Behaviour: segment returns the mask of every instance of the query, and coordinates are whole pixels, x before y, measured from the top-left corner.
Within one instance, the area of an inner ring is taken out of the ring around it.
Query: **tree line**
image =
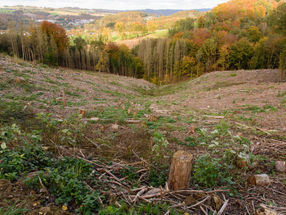
[[[64,28],[56,24],[45,21],[38,25],[32,25],[27,28],[23,25],[18,23],[11,23],[6,33],[0,35],[0,51],[5,52],[28,61],[37,61],[37,62],[53,66],[60,66],[74,69],[78,69],[111,73],[121,75],[130,76],[138,78],[142,78],[144,72],[141,60],[130,51],[126,46],[122,45],[119,46],[113,43],[104,44],[101,40],[87,41],[80,37],[77,37],[72,40],[68,37]]]
[[[197,19],[189,18],[177,21],[173,27],[169,29],[169,38],[153,39],[147,39],[140,42],[132,51],[125,46],[112,43],[105,43],[101,40],[86,40],[81,37],[69,38],[61,26],[46,21],[38,25],[32,25],[25,27],[18,23],[11,23],[6,33],[0,35],[0,51],[13,55],[28,61],[35,61],[54,66],[60,66],[77,69],[105,72],[145,79],[157,84],[161,84],[179,81],[184,79],[197,77],[207,72],[218,70],[263,69],[281,68],[281,79],[286,80],[286,3],[279,4],[275,1],[261,0],[254,1],[246,0],[234,0],[221,5]],[[247,7],[242,8],[238,7],[243,1]]]
[[[142,60],[145,70],[145,78],[159,84],[166,82],[171,82],[181,80],[188,77],[196,77],[204,73],[212,71],[221,70],[258,69],[266,69],[281,68],[281,79],[286,80],[286,33],[285,29],[286,23],[286,2],[276,6],[276,0],[272,5],[271,1],[263,1],[233,0],[214,9],[205,15],[197,19],[189,18],[177,21],[173,27],[169,29],[169,39],[149,39],[141,42],[135,50],[136,55]],[[238,2],[242,2],[248,7],[244,8],[238,8]]]

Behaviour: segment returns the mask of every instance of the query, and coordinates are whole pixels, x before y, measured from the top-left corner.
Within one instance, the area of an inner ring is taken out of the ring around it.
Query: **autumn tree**
[[[249,40],[250,41],[255,43],[259,41],[261,39],[261,35],[262,36],[260,31],[258,27],[254,26],[251,26],[251,27],[247,29],[247,36]]]
[[[272,12],[269,18],[269,22],[271,26],[276,32],[281,34],[282,35],[286,36],[286,27],[285,29],[286,23],[286,3],[282,3],[281,5],[277,7],[277,9]],[[282,81],[285,81],[286,79],[286,67],[285,63],[286,59],[286,47],[284,43],[283,48],[283,49],[280,55],[280,66],[281,72],[280,76]]]
[[[195,75],[195,70],[194,66],[196,65],[196,61],[194,57],[184,56],[182,60],[182,75],[185,76],[193,78]]]
[[[195,23],[195,19],[189,18],[185,18],[187,19],[182,19],[176,22],[173,27],[169,29],[169,36],[172,37],[179,32],[184,32],[194,30]]]
[[[229,64],[231,69],[248,69],[250,60],[252,58],[254,50],[251,44],[248,40],[247,38],[242,38],[237,42],[233,44],[230,48],[229,57]]]
[[[284,35],[286,35],[286,27],[285,29],[286,23],[286,3],[282,3],[284,4],[279,5],[275,11],[274,9],[268,19],[268,21],[270,25],[275,31]]]
[[[216,67],[220,70],[227,70],[229,67],[229,47],[226,45],[222,46],[219,50],[219,57],[217,61]]]
[[[284,47],[284,48],[280,55],[280,70],[281,68],[280,78],[283,82],[284,81],[286,80],[286,47]]]
[[[208,38],[199,50],[197,54],[197,57],[198,61],[199,61],[205,65],[205,71],[210,71],[214,69],[214,66],[218,57],[218,44],[216,40],[217,39],[211,38],[209,40]]]
[[[40,26],[40,27],[42,35],[41,41],[42,39],[44,41],[42,42],[47,44],[48,51],[44,53],[44,63],[55,65],[60,61],[62,61],[64,56],[63,57],[63,52],[64,54],[66,48],[68,48],[69,42],[65,29],[58,25],[50,22],[44,21],[43,21]]]

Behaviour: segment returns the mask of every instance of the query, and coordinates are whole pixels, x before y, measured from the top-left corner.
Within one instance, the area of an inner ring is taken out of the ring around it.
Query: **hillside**
[[[70,8],[46,8],[27,6],[7,6],[3,7],[0,7],[0,30],[7,30],[9,22],[13,21],[23,23],[27,25],[31,22],[38,23],[45,20],[53,22],[58,24],[62,26],[68,30],[75,28],[79,26],[83,27],[85,24],[94,23],[98,20],[101,20],[94,26],[99,27],[104,27],[110,23],[117,22],[132,22],[137,22],[141,23],[145,22],[143,18],[149,16],[155,17],[166,16],[164,17],[171,16],[176,17],[176,14],[181,14],[185,12],[182,10],[155,10],[149,9],[143,10],[129,11],[101,9],[87,9],[68,7]],[[203,12],[207,11],[210,9],[198,9],[194,11]]]
[[[99,39],[99,35],[105,42],[115,41],[119,41],[129,39],[136,39],[140,37],[150,37],[150,35],[155,35],[156,33],[157,37],[167,37],[168,28],[172,26],[179,20],[187,18],[196,18],[205,13],[205,10],[195,10],[175,11],[167,15],[159,15],[148,10],[144,11],[127,11],[109,15],[103,17],[91,23],[84,25],[84,27],[76,27],[70,30],[69,34],[73,36],[81,36],[85,37],[89,39]],[[158,31],[164,31],[164,34],[157,34]]]
[[[69,29],[78,26],[82,26],[85,24],[93,22],[101,18],[106,15],[117,13],[117,11],[109,10],[94,10],[75,8],[59,8],[61,9],[47,8],[34,7],[24,6],[13,6],[9,7],[8,6],[4,7],[0,7],[0,30],[7,30],[9,22],[13,22],[22,23],[28,25],[32,22],[35,23],[39,23],[45,20],[53,22],[63,26],[64,28]]]
[[[285,173],[279,173],[275,168],[275,161],[285,160],[286,140],[286,83],[278,83],[278,70],[234,71],[214,72],[203,75],[199,78],[170,85],[159,87],[143,80],[108,74],[47,67],[1,56],[0,61],[0,161],[0,207],[21,208],[29,209],[27,214],[43,213],[52,214],[70,214],[100,211],[104,214],[131,214],[131,208],[146,214],[177,214],[192,213],[203,214],[203,210],[218,211],[227,198],[229,202],[225,210],[225,214],[254,214],[264,203],[266,208],[284,213],[286,205],[285,196],[286,190]],[[191,190],[196,190],[186,201],[186,195],[166,192],[155,197],[146,193],[154,187],[165,186],[172,154],[179,149],[192,153],[195,158],[191,179]],[[266,187],[254,186],[247,183],[248,177],[258,173],[270,174],[271,184]],[[136,196],[141,196],[135,202],[130,204]],[[205,199],[210,199],[201,205],[198,203]],[[16,161],[18,168],[11,168]],[[213,199],[219,199],[220,203],[215,203]]]

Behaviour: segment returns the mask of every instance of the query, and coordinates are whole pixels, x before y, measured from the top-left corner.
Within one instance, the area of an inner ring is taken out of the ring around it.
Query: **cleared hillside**
[[[177,214],[192,213],[203,214],[201,207],[205,210],[218,211],[222,205],[217,205],[212,199],[229,200],[225,214],[254,214],[264,204],[269,203],[267,207],[284,213],[286,205],[285,196],[286,191],[285,174],[276,171],[274,162],[286,159],[286,83],[277,82],[278,70],[230,71],[208,73],[194,80],[159,87],[142,80],[101,73],[52,68],[41,65],[33,64],[5,57],[0,57],[0,133],[1,151],[10,156],[0,156],[0,169],[7,172],[0,174],[0,207],[6,208],[10,205],[28,209],[27,214],[43,213],[47,211],[52,214],[75,214],[77,210],[88,210],[95,213],[117,214],[119,209],[124,214],[129,214],[131,208],[146,214]],[[155,192],[152,187],[164,187],[167,177],[172,154],[180,148],[193,154],[195,158],[189,190],[196,190],[186,202],[186,196],[166,193],[153,197],[147,191]],[[16,161],[23,166],[21,170],[8,168],[9,159],[18,155],[18,147],[28,147],[27,143],[30,139],[38,142],[33,147],[37,149],[37,156],[27,149],[21,152],[24,163],[20,158]],[[247,183],[248,177],[258,173],[269,174],[272,183],[266,187],[254,186]],[[89,171],[88,167],[76,168],[79,161],[92,165],[93,175],[86,175],[82,169]],[[137,196],[143,195],[126,208],[125,205]],[[247,163],[242,166],[237,163],[241,159]],[[55,164],[49,163],[50,153]],[[144,194],[148,201],[153,201],[149,204],[144,201]],[[22,133],[16,129],[14,123],[19,126]],[[21,137],[27,132],[23,143]],[[203,205],[198,203],[207,198]],[[27,163],[32,165],[25,169]],[[110,206],[115,212],[111,213]],[[39,162],[34,162],[35,157]]]

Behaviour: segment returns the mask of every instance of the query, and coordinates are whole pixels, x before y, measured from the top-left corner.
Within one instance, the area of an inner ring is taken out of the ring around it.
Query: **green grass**
[[[159,38],[164,37],[168,37],[168,29],[164,29],[162,30],[157,30],[153,33],[149,34],[148,37]]]
[[[9,102],[0,98],[0,123],[10,123],[15,122],[23,124],[28,124],[30,121],[34,116],[34,115],[29,109],[25,109],[23,102],[15,101],[13,101]]]
[[[114,122],[118,121],[119,122],[123,122],[130,117],[132,116],[128,114],[128,106],[129,106],[128,104],[124,110],[123,108],[116,106],[112,106],[104,108],[104,110],[97,112],[96,116],[100,118],[101,119],[105,120],[105,122]]]
[[[24,213],[28,211],[27,210],[22,208],[17,207],[15,204],[13,205],[12,205],[5,209],[0,207],[0,215],[19,215]]]
[[[2,82],[1,80],[0,85],[0,91],[7,89],[9,89],[9,84],[6,82]]]
[[[61,82],[51,80],[50,78],[46,78],[45,82],[59,86],[61,85]]]
[[[232,77],[236,77],[238,75],[235,73],[233,73],[229,76]]]
[[[282,97],[286,96],[286,91],[282,91],[284,92],[279,91],[277,95],[277,97]]]
[[[253,105],[244,105],[244,108],[241,110],[248,111],[249,111],[253,113],[253,114],[266,112],[266,113],[270,112],[274,112],[278,111],[278,108],[271,105],[265,105],[262,107],[257,106]]]
[[[14,9],[4,8],[0,8],[0,13],[3,14],[12,14],[15,10]]]
[[[238,83],[226,82],[216,82],[215,85],[209,88],[207,88],[207,91],[216,90],[220,88],[225,88],[238,85],[245,84],[242,82]]]
[[[81,97],[81,95],[74,92],[69,91],[67,90],[64,91],[66,95],[74,97],[78,97],[76,98]]]

